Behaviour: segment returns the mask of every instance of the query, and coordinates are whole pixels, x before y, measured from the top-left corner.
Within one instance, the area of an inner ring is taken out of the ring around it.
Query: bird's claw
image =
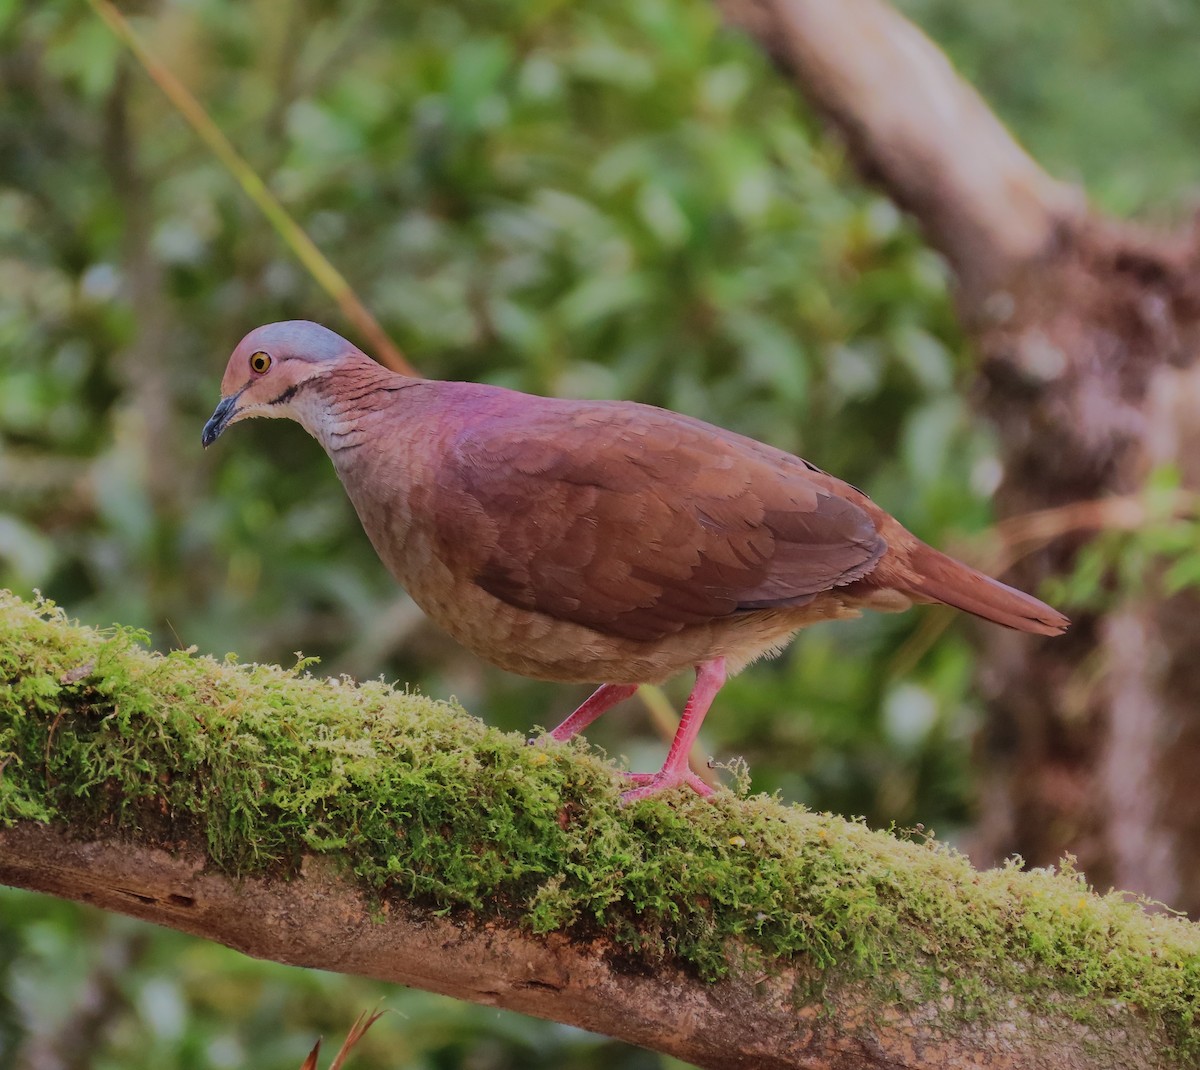
[[[624,773],[627,780],[638,786],[623,793],[620,798],[621,805],[625,806],[679,786],[688,786],[700,796],[706,797],[712,794],[714,789],[689,769],[669,770],[664,769],[656,773]]]

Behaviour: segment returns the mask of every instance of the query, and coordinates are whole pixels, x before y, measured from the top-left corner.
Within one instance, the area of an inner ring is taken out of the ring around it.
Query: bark
[[[758,799],[677,799],[620,810],[618,777],[576,748],[538,751],[441,704],[375,686],[315,680],[267,667],[237,667],[177,652],[167,658],[146,654],[122,632],[101,634],[0,594],[0,880],[184,930],[267,959],[389,980],[582,1026],[708,1067],[805,1068],[1186,1066],[1200,1047],[1195,1026],[1200,930],[1180,919],[1150,916],[1121,897],[1095,898],[1070,874],[975,873],[954,853]],[[572,893],[584,897],[547,923],[539,909]]]
[[[820,1001],[796,1004],[796,991],[808,981],[795,968],[708,984],[674,966],[637,973],[610,962],[604,947],[558,935],[536,938],[516,927],[459,916],[451,920],[404,904],[392,907],[382,921],[362,892],[313,859],[306,860],[304,877],[290,881],[240,880],[206,872],[204,855],[169,853],[120,839],[74,840],[66,828],[25,824],[0,834],[0,882],[87,903],[217,941],[257,958],[380,979],[566,1023],[672,1055],[698,1066],[714,1068],[868,1070],[908,1067],[1074,1068],[1172,1065],[1160,1059],[1165,1040],[1118,1009],[1107,1022],[1083,1027],[1057,1014],[1019,1014],[1002,1023],[961,1023],[956,1035],[936,1026],[937,1005],[894,1008],[880,1005],[862,985],[836,986]]]
[[[991,791],[1008,826],[985,819],[982,844],[990,854],[1014,849],[1037,861],[1072,851],[1095,882],[1127,887],[1194,914],[1200,910],[1200,811],[1187,770],[1200,758],[1194,711],[1199,685],[1200,633],[1194,628],[1195,594],[1164,599],[1149,591],[1131,592],[1106,615],[1081,617],[1067,640],[1055,648],[999,641],[986,652],[984,684],[992,706],[985,749]],[[1200,338],[1200,264],[1192,235],[1153,238],[1094,218],[1044,263],[1030,266],[1027,277],[1009,288],[1013,311],[1007,322],[985,323],[976,331],[981,353],[981,404],[1000,429],[1006,475],[996,499],[999,511],[1015,514],[1067,501],[1137,493],[1155,466],[1178,463],[1188,489],[1200,487],[1187,432],[1197,416],[1194,360]],[[1014,574],[1020,583],[1036,583],[1048,573],[1070,570],[1079,538],[1060,541],[1020,564]]]
[[[1200,406],[1200,244],[1192,227],[1168,236],[1109,221],[1088,210],[1084,194],[1043,173],[924,34],[879,0],[717,0],[727,18],[747,29],[843,135],[862,171],[911,213],[956,273],[958,305],[979,354],[978,406],[999,428],[1005,476],[995,502],[1001,517],[1139,491],[1154,466],[1176,464],[1189,490],[1200,486],[1196,432]],[[1188,772],[1200,762],[1200,724],[1193,713],[1200,690],[1200,641],[1194,594],[1164,599],[1148,591],[1130,596],[1110,615],[1079,614],[1067,638],[1047,644],[1009,635],[988,640],[980,679],[990,708],[980,764],[985,780],[976,858],[985,864],[1014,853],[1043,865],[1072,852],[1094,882],[1135,890],[1195,914],[1200,911],[1200,805]],[[1019,563],[1009,578],[1029,590],[1049,575],[1070,571],[1084,535],[1060,538]]]
[[[920,220],[931,241],[951,260],[964,287],[973,295],[984,295],[1015,266],[1041,254],[1060,222],[1081,216],[1085,206],[1080,190],[1051,178],[1027,155],[980,98],[955,72],[942,52],[910,22],[878,0],[716,0],[727,20],[746,29],[841,133],[861,170]]]

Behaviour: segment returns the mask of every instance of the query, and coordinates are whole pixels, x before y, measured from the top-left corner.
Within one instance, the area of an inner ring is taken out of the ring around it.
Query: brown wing
[[[443,504],[434,524],[447,559],[462,567],[480,587],[509,604],[617,636],[646,641],[750,609],[804,604],[817,594],[867,575],[887,547],[864,509],[818,485],[804,461],[761,444],[663,410],[627,403],[586,403],[531,398],[527,411],[495,414],[460,435],[441,469],[437,498]]]

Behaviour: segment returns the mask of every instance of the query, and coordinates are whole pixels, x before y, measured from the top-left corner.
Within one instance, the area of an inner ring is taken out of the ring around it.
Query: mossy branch
[[[80,628],[48,603],[28,603],[0,592],[0,881],[92,903],[214,939],[260,957],[387,979],[585,1026],[712,1067],[1160,1067],[1193,1065],[1200,1052],[1200,931],[1182,919],[1149,913],[1120,895],[1096,896],[1071,872],[973,871],[962,857],[935,842],[912,842],[763,798],[673,796],[621,809],[616,772],[578,746],[530,747],[450,706],[383,686],[311,678],[301,670],[222,663],[186,652],[149,654],[137,632]]]

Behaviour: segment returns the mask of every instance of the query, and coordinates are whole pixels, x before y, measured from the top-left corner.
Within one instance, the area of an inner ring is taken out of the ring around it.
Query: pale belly
[[[820,621],[858,617],[864,599],[845,600],[835,592],[824,593],[807,606],[745,613],[685,629],[654,641],[630,640],[506,604],[472,584],[456,582],[442,564],[431,560],[419,575],[401,579],[420,608],[459,643],[483,659],[508,671],[531,678],[576,683],[659,683],[714,657],[724,657],[730,676],[758,658],[777,655],[801,628]],[[883,604],[871,608],[900,609],[896,600],[879,599]]]

